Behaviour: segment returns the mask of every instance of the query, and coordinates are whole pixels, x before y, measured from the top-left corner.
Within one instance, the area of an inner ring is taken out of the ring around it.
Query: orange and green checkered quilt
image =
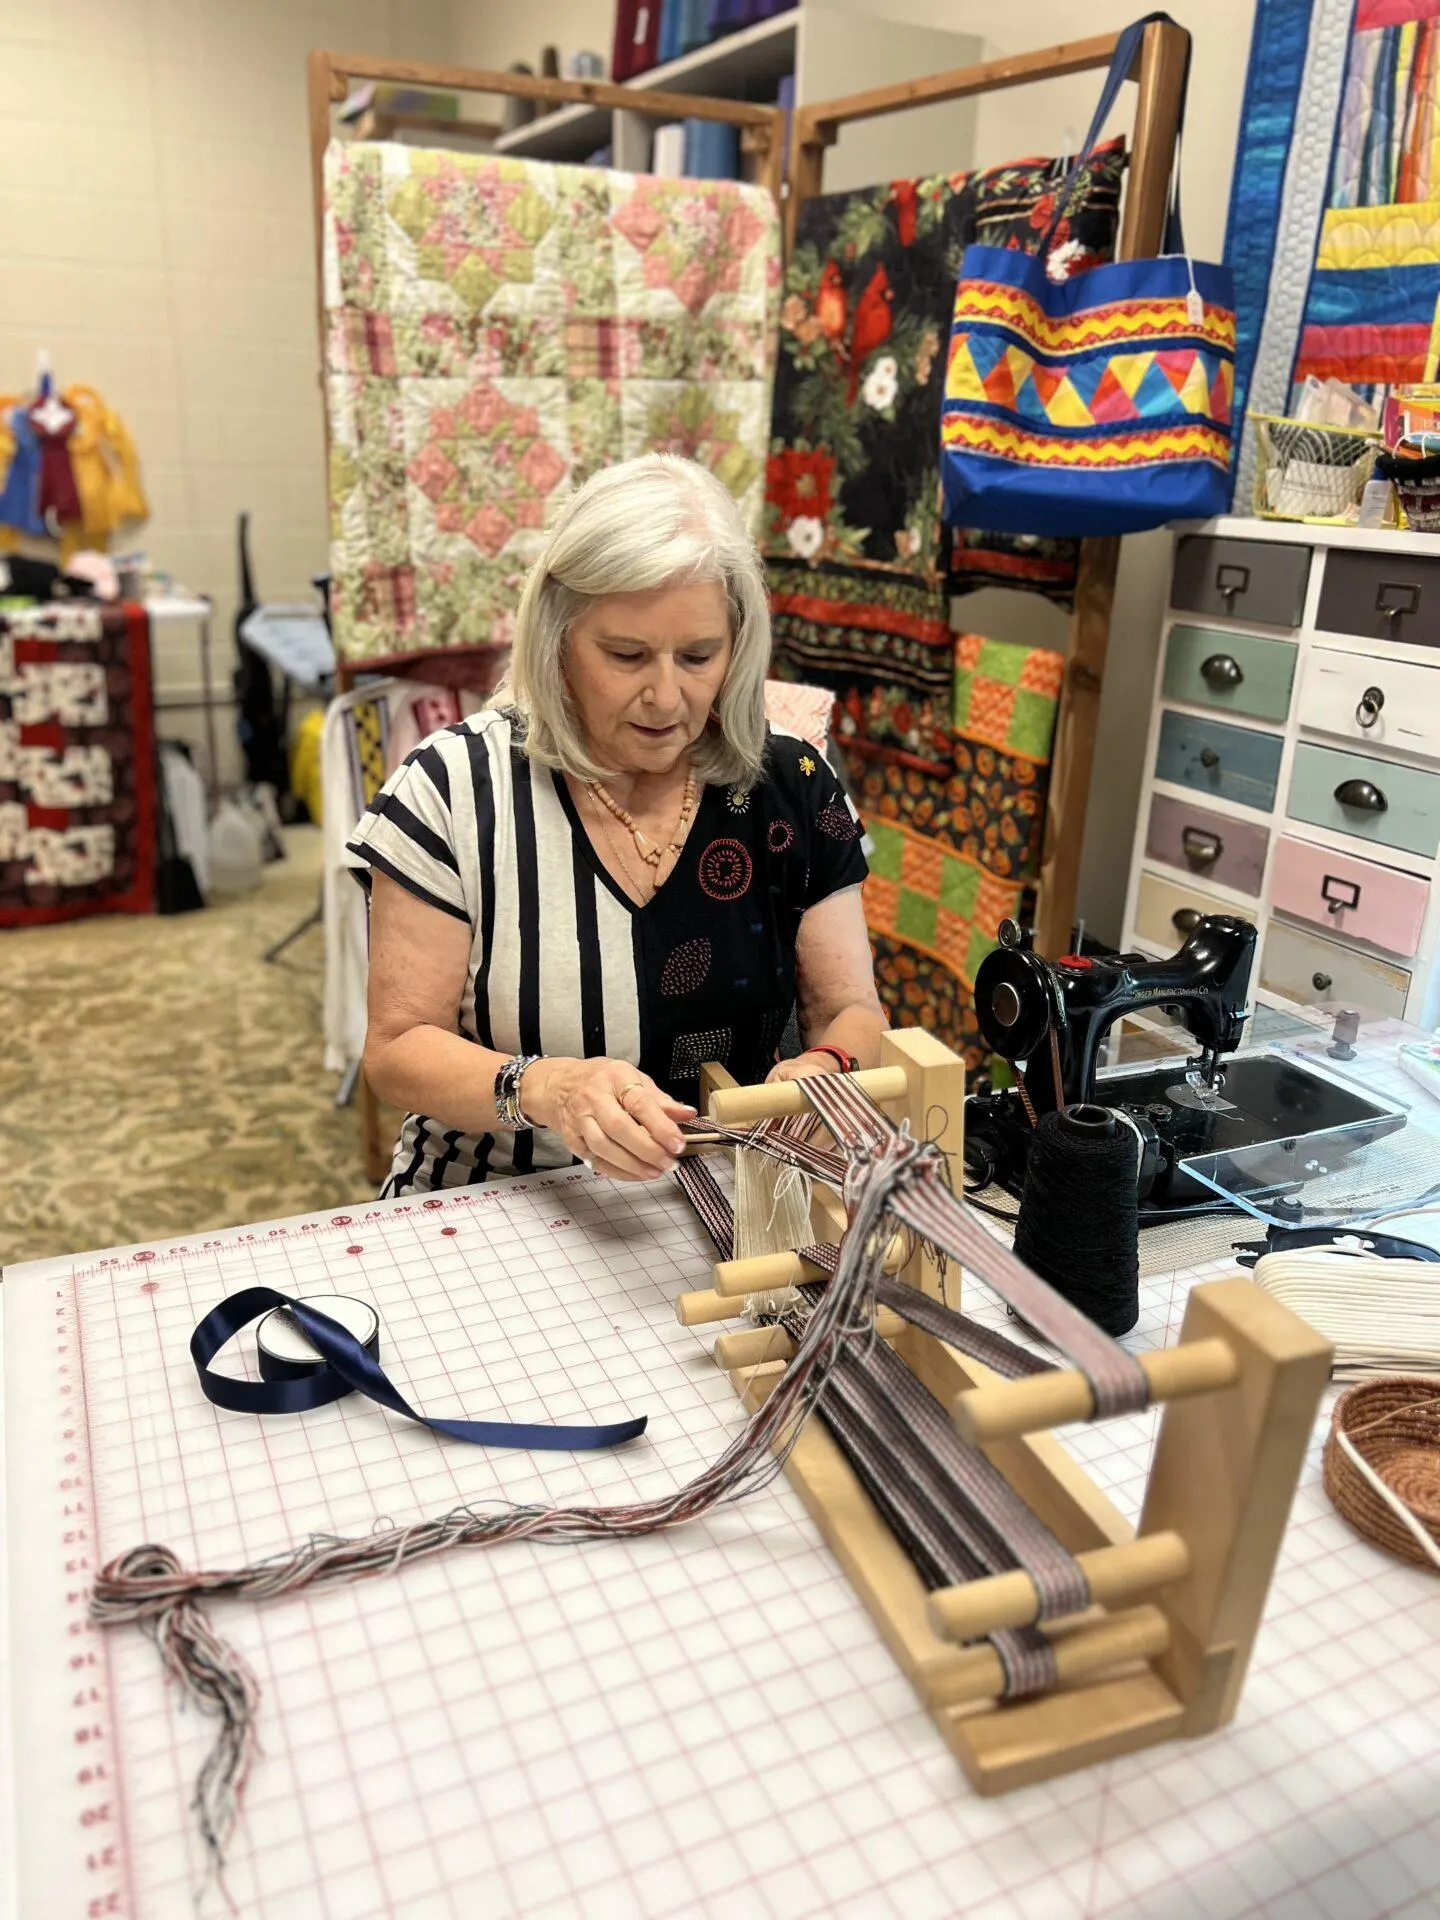
[[[865,899],[879,988],[893,1018],[929,1027],[977,1066],[983,1056],[973,1012],[973,982],[980,963],[995,944],[1000,921],[1020,914],[1023,895],[1038,866],[1047,774],[1064,662],[1053,652],[963,634],[954,643],[953,763],[948,779],[925,773],[897,757],[847,757],[872,845]]]

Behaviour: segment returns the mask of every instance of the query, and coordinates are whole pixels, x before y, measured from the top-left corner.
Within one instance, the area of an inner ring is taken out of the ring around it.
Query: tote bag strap
[[[1054,231],[1065,213],[1076,187],[1081,170],[1090,162],[1107,120],[1140,51],[1145,30],[1151,23],[1176,24],[1170,15],[1158,10],[1140,18],[1121,33],[1083,148],[1056,194],[1054,212],[1039,252],[1042,259],[1048,255]],[[1167,254],[1185,253],[1180,203],[1180,173],[1179,156],[1190,64],[1191,41],[1188,34],[1177,119],[1176,157],[1172,165],[1171,186],[1161,251]]]

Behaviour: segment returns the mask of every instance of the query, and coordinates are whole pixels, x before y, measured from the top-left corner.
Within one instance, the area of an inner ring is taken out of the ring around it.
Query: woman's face
[[[568,634],[566,681],[593,754],[600,764],[625,772],[656,774],[668,771],[703,732],[723,685],[732,650],[726,594],[718,582],[692,582],[599,599],[576,620]]]

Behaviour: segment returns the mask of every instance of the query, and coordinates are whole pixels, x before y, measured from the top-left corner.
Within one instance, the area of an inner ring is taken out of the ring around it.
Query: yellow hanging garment
[[[65,529],[62,545],[69,553],[88,546],[107,551],[110,537],[125,522],[140,522],[149,518],[148,504],[141,485],[133,441],[122,419],[92,387],[75,383],[60,396],[76,415],[76,427],[68,447],[82,509],[81,523]]]

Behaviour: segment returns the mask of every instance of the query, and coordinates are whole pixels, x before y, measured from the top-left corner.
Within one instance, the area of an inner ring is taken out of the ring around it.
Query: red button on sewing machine
[[[1090,969],[1093,965],[1092,959],[1084,956],[1071,954],[1058,957],[1056,965],[1075,969],[1084,970]]]

